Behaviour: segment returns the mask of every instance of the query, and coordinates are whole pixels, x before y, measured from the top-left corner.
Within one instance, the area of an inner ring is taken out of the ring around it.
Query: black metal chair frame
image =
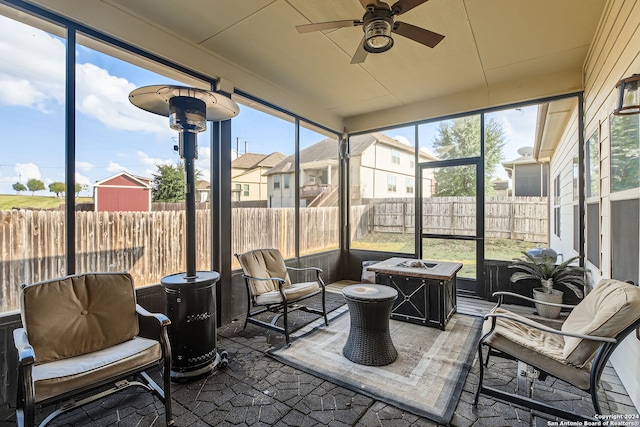
[[[140,318],[148,318],[157,320],[159,329],[159,339],[163,357],[158,361],[117,375],[98,383],[35,403],[35,390],[33,386],[32,370],[36,357],[33,347],[29,344],[25,329],[19,328],[13,331],[14,342],[18,356],[18,383],[16,407],[16,421],[18,426],[35,427],[35,406],[43,407],[55,404],[60,404],[58,408],[50,414],[40,423],[38,427],[43,427],[59,415],[129,387],[138,386],[156,395],[165,407],[165,418],[167,427],[175,424],[172,416],[170,383],[171,353],[167,332],[167,327],[171,322],[165,315],[158,313],[151,313],[140,306],[136,303],[136,311]],[[157,383],[144,371],[155,367],[161,367],[164,387],[160,388]]]
[[[298,272],[311,271],[315,272],[320,289],[315,292],[293,301],[288,301],[283,287],[286,282],[283,278],[274,277],[266,278],[259,278],[250,276],[243,273],[247,294],[247,312],[243,328],[246,328],[248,322],[267,328],[285,335],[286,344],[290,346],[290,333],[288,323],[288,313],[298,309],[312,314],[323,315],[325,326],[328,326],[328,320],[326,310],[326,293],[325,284],[321,277],[322,269],[314,267],[298,268],[286,266],[287,270]],[[251,280],[262,281],[272,280],[278,282],[278,289],[282,299],[281,303],[260,305],[255,302],[255,298],[252,294],[249,281]],[[322,296],[322,310],[315,309],[298,303],[319,294],[320,292]],[[253,317],[269,311],[277,314],[268,322]],[[283,328],[276,324],[281,316],[283,319]],[[259,309],[252,312],[252,307],[260,307]],[[239,260],[239,254],[235,254],[236,258]]]
[[[488,366],[489,359],[492,355],[506,359],[519,361],[519,359],[492,347],[483,341],[495,330],[497,318],[503,318],[513,320],[544,331],[560,335],[596,341],[601,343],[592,362],[590,374],[590,384],[588,389],[582,389],[590,394],[594,408],[596,414],[602,414],[597,394],[599,382],[603,371],[610,357],[619,344],[632,332],[640,327],[640,318],[613,338],[578,334],[565,332],[548,327],[541,327],[504,314],[496,313],[489,313],[483,317],[491,320],[491,330],[481,337],[478,345],[479,381],[474,401],[474,407],[477,407],[480,393],[488,396],[571,421],[590,421],[599,422],[597,418],[575,413],[528,397],[507,392],[483,385],[484,373],[484,368]],[[567,308],[574,308],[574,305],[547,303],[510,292],[497,292],[492,295],[498,297],[497,309],[502,303],[505,296],[520,298],[532,302]],[[542,382],[549,376],[554,376],[525,361],[520,360],[538,371],[538,377]],[[483,345],[488,346],[487,359],[483,361],[482,349]]]

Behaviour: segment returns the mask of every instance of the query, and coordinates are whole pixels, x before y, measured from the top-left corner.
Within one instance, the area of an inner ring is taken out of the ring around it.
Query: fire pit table
[[[355,363],[371,366],[381,366],[391,364],[397,357],[397,352],[391,339],[389,327],[389,318],[393,304],[398,294],[396,290],[387,286],[368,284],[359,284],[345,287],[342,292],[348,305],[350,317],[350,329],[348,337],[343,349],[343,356]]]
[[[391,315],[392,319],[434,327],[444,330],[448,322],[456,311],[457,307],[456,287],[457,273],[462,267],[462,263],[450,262],[421,260],[405,258],[392,258],[367,267],[369,271],[376,272],[376,283],[388,286],[398,291],[399,297],[394,303]]]

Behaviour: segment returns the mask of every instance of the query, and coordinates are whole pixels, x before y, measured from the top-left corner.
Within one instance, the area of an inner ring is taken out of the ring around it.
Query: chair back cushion
[[[275,249],[256,249],[237,256],[243,270],[246,275],[258,278],[280,278],[286,281],[283,287],[289,287],[291,282],[284,260],[279,250]],[[249,280],[250,291],[254,297],[271,291],[278,290],[278,282],[273,280]]]
[[[37,283],[24,287],[21,293],[21,307],[22,321],[35,352],[37,364],[84,354],[104,349],[131,339],[138,334],[138,327],[133,279],[128,273],[96,273],[74,275]]]
[[[640,318],[640,288],[631,284],[612,279],[603,279],[598,284],[573,310],[566,320],[562,327],[562,331],[588,335],[607,337],[614,337]],[[580,367],[585,365],[591,358],[602,343],[599,342],[570,337],[565,337],[565,343],[563,355],[567,363]]]

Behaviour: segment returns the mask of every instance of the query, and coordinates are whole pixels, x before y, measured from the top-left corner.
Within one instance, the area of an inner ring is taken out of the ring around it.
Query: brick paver
[[[269,349],[284,345],[284,336],[253,325],[242,331],[242,322],[238,321],[220,328],[218,334],[218,349],[229,351],[229,363],[226,368],[215,371],[212,375],[189,383],[171,385],[176,426],[359,426],[437,426],[434,422],[284,365],[265,354]],[[102,400],[75,410],[56,419],[52,426],[164,426],[164,406],[149,393],[130,388]],[[521,408],[481,396],[479,407],[474,409],[472,405],[478,378],[477,360],[468,375],[459,401],[451,422],[452,426],[547,426],[547,420]],[[535,382],[533,393],[575,411],[594,412],[588,395],[560,381]],[[486,384],[515,390],[515,363],[492,357],[486,376]],[[618,393],[620,402],[612,402],[612,410],[627,411],[624,389],[616,385],[604,385]],[[13,408],[0,408],[0,426],[15,426]],[[298,325],[309,321],[304,313],[296,314]],[[602,400],[605,411],[610,407],[603,392]],[[46,414],[39,414],[40,421]]]

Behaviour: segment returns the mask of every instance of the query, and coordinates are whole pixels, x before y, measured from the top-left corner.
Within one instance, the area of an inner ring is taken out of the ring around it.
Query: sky
[[[15,194],[12,184],[35,178],[44,182],[47,189],[36,194],[49,196],[48,185],[56,181],[64,182],[65,98],[65,41],[53,35],[10,19],[0,16],[0,146],[0,194]],[[142,86],[161,84],[184,84],[83,46],[78,46],[76,56],[76,182],[87,187],[80,196],[91,196],[93,184],[125,170],[134,175],[152,178],[159,164],[176,164],[181,160],[172,147],[177,144],[178,133],[170,129],[168,119],[139,109],[129,102],[128,96],[131,91]],[[232,120],[232,149],[267,154],[276,151],[289,155],[293,153],[294,124],[241,105],[240,114]],[[518,158],[517,148],[531,146],[535,128],[536,107],[493,113],[502,122],[508,144],[503,161]],[[209,176],[209,130],[198,135],[198,159],[195,167],[202,171],[204,177]],[[412,145],[414,131],[412,127],[384,131],[390,136]],[[429,147],[437,128],[437,124],[420,126],[421,146]],[[324,135],[306,129],[301,131],[301,148],[325,139]]]

